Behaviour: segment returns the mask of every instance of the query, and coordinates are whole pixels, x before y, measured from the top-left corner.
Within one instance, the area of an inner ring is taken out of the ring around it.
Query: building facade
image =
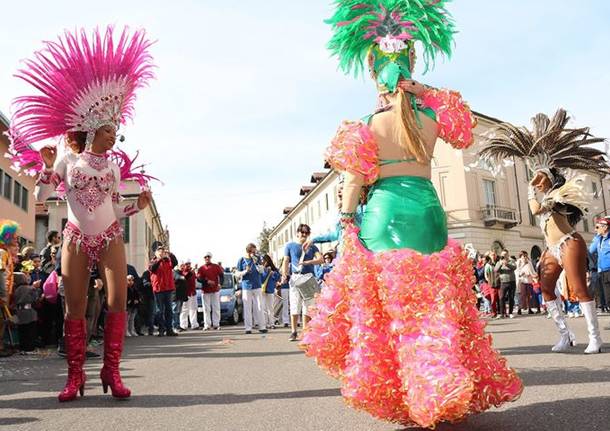
[[[19,233],[21,246],[35,242],[35,202],[33,198],[33,192],[35,183],[34,178],[18,173],[11,169],[9,160],[3,155],[8,152],[9,142],[8,138],[3,134],[8,130],[9,124],[7,117],[0,112],[0,218],[4,218],[13,220],[20,224],[20,228]]]
[[[543,235],[537,219],[530,213],[527,201],[527,191],[531,174],[523,162],[518,161],[513,165],[504,167],[498,175],[493,176],[477,157],[478,147],[486,133],[501,121],[475,112],[478,122],[475,132],[475,145],[464,151],[458,151],[439,140],[436,146],[432,166],[432,181],[447,215],[449,235],[464,245],[482,252],[492,249],[508,249],[511,254],[517,255],[520,250],[525,250],[535,258],[539,257],[544,248]],[[286,243],[295,239],[298,223],[306,223],[311,226],[313,235],[324,234],[335,227],[339,211],[337,201],[338,175],[332,170],[324,174],[316,173],[311,176],[312,185],[302,187],[300,193],[302,198],[295,206],[285,208],[284,217],[275,227],[270,235],[270,253],[276,261],[283,255],[283,249]],[[595,197],[591,210],[576,227],[588,242],[593,238],[594,218],[607,214],[607,205],[610,201],[610,183],[598,177],[587,176],[587,188]],[[324,250],[335,244],[324,246]]]

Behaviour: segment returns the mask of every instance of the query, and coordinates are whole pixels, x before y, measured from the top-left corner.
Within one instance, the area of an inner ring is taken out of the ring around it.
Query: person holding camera
[[[159,331],[158,336],[173,336],[177,335],[173,330],[173,319],[172,298],[175,288],[173,269],[178,263],[176,257],[167,250],[164,245],[160,244],[155,251],[155,256],[150,263],[149,267],[151,282],[157,305],[160,312]]]
[[[504,249],[501,253],[500,259],[496,265],[494,270],[499,274],[500,290],[499,294],[500,298],[500,318],[506,318],[504,317],[514,318],[513,311],[515,303],[516,283],[515,273],[517,266],[515,262],[510,258],[508,250]],[[508,300],[508,317],[506,313],[506,304]]]
[[[253,316],[254,312],[254,319],[259,326],[259,332],[263,333],[267,333],[265,322],[262,288],[261,274],[263,269],[256,254],[257,248],[255,244],[249,243],[246,248],[246,255],[240,258],[237,263],[236,274],[241,280],[244,321],[246,334],[252,334]]]

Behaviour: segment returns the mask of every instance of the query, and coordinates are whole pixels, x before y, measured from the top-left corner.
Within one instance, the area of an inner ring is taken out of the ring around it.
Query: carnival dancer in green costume
[[[423,45],[423,58],[427,69],[438,54],[450,55],[454,26],[443,1],[405,0],[349,1],[336,1],[336,12],[329,22],[335,31],[328,47],[339,57],[343,71],[360,73],[368,66],[379,92],[378,107],[374,114],[355,122],[346,121],[341,126],[326,155],[333,168],[344,173],[342,221],[345,228],[343,256],[327,279],[327,287],[316,300],[317,310],[303,338],[302,347],[328,372],[341,380],[343,395],[347,403],[376,417],[408,426],[433,427],[441,421],[460,421],[468,415],[517,398],[522,390],[521,381],[491,345],[491,338],[484,333],[484,323],[479,320],[473,288],[472,264],[459,245],[447,237],[446,217],[431,182],[431,160],[438,137],[457,148],[467,148],[473,141],[474,116],[457,92],[426,87],[412,79],[416,41]],[[361,187],[371,185],[361,227],[353,223]]]

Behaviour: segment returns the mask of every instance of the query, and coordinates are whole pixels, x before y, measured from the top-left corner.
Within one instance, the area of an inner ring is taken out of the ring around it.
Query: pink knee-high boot
[[[72,401],[76,399],[78,391],[83,397],[86,378],[83,367],[85,361],[86,341],[86,319],[66,319],[64,323],[64,340],[67,357],[68,367],[68,375],[66,384],[63,390],[58,396],[60,402]]]
[[[118,398],[127,398],[131,396],[131,391],[123,385],[119,370],[119,365],[122,353],[126,322],[126,311],[121,312],[107,312],[105,321],[104,336],[104,364],[100,374],[104,393],[107,393],[108,387],[110,387],[113,397]]]

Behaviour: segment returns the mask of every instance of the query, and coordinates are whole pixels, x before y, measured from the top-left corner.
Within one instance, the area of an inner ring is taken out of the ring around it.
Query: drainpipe
[[[519,218],[519,225],[523,224],[522,223],[522,217],[521,208],[520,195],[519,188],[517,171],[516,166],[516,161],[513,165],[514,173],[515,177],[515,181],[517,197],[518,208]]]

